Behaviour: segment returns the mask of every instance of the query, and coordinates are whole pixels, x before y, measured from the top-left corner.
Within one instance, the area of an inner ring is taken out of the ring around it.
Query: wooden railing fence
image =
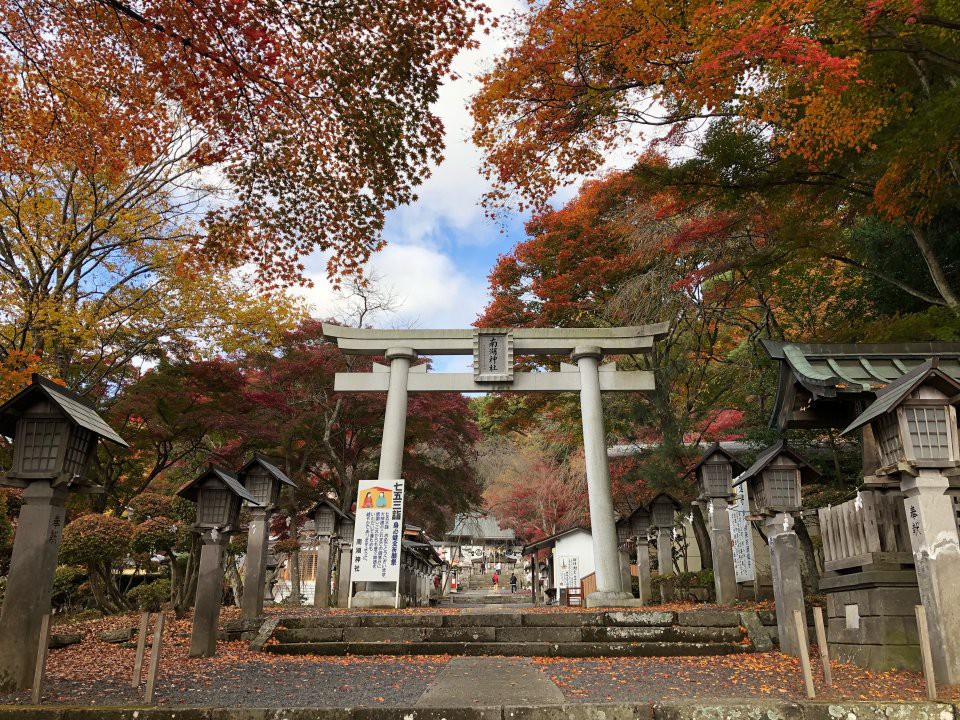
[[[824,552],[824,569],[828,571],[843,571],[880,563],[906,565],[913,562],[909,536],[902,495],[898,492],[885,492],[866,491],[861,494],[862,505],[858,510],[856,499],[831,507],[821,508],[818,513]]]

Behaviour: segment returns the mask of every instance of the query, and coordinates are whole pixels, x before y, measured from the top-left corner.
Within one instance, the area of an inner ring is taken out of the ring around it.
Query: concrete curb
[[[629,703],[447,708],[408,708],[386,707],[344,708],[295,708],[285,709],[263,708],[126,707],[0,706],[0,720],[960,720],[960,709],[946,703],[924,702],[790,702],[759,700],[748,702],[741,700],[691,703]]]

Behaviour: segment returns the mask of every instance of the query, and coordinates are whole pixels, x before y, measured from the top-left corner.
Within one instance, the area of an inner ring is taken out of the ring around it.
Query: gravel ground
[[[384,706],[405,707],[413,705],[446,664],[447,658],[384,658],[308,658],[274,659],[215,666],[200,674],[164,670],[156,689],[156,699],[160,705],[224,707],[331,707]],[[53,677],[44,684],[43,703],[86,705],[130,705],[142,703],[142,690],[133,690],[127,682],[110,679],[95,681],[59,678]],[[0,703],[30,704],[30,691],[0,696]]]

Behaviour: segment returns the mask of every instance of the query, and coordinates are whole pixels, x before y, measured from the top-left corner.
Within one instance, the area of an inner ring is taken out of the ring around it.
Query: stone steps
[[[581,657],[711,655],[721,655],[756,651],[756,641],[746,628],[763,628],[755,613],[709,609],[679,613],[642,610],[571,612],[467,612],[456,614],[423,613],[407,614],[344,614],[281,618],[263,651],[280,654],[359,655],[427,655],[436,654]]]
[[[433,655],[544,657],[577,657],[586,658],[609,657],[651,657],[728,655],[753,651],[749,646],[727,643],[668,643],[654,642],[615,643],[565,642],[560,643],[538,642],[410,642],[400,643],[378,642],[324,642],[320,643],[282,643],[265,645],[263,651],[276,654],[309,654],[331,656],[360,655]]]
[[[517,604],[532,603],[531,597],[529,593],[499,594],[484,594],[479,592],[469,591],[464,593],[452,594],[442,600],[441,605],[484,604]]]

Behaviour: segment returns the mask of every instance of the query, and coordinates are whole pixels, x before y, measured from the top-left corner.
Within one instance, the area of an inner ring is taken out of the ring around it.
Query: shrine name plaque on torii
[[[323,323],[323,334],[346,354],[377,356],[389,360],[389,367],[375,362],[372,373],[337,373],[334,386],[337,392],[387,392],[378,480],[401,479],[408,392],[580,392],[585,459],[596,574],[597,590],[584,599],[589,607],[613,607],[633,604],[632,593],[622,587],[601,398],[601,393],[650,391],[656,388],[653,373],[645,371],[618,371],[614,363],[600,364],[603,356],[648,353],[656,340],[668,334],[669,323],[609,328],[487,328],[452,330],[385,330],[352,328]],[[472,355],[473,373],[428,373],[425,365],[411,365],[419,356]],[[559,372],[517,372],[514,368],[515,355],[569,356],[573,364],[563,363]],[[353,607],[394,607],[395,589],[369,584],[352,598]]]

